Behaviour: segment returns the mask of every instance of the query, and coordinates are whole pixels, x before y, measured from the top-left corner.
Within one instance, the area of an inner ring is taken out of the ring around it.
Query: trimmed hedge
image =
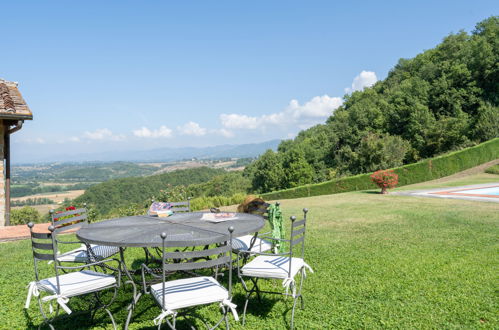
[[[436,179],[450,175],[479,165],[499,158],[499,138],[495,138],[479,145],[418,162],[398,167],[393,169],[399,177],[399,186],[402,186]],[[267,200],[280,200],[339,193],[351,191],[374,189],[374,184],[370,181],[370,173],[337,179],[317,184],[311,184],[294,188],[267,193],[260,195]]]

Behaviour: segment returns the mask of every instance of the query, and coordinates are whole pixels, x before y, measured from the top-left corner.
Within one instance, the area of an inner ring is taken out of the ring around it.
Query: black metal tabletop
[[[163,218],[144,215],[119,218],[89,224],[81,228],[76,235],[82,241],[86,243],[122,247],[158,247],[162,245],[160,234],[164,231],[167,235],[165,243],[167,247],[183,247],[203,245],[221,242],[227,240],[229,225],[234,227],[233,237],[236,237],[256,232],[264,226],[264,219],[260,216],[243,213],[235,213],[235,219],[216,223],[202,220],[203,212],[190,212],[188,213],[178,213],[169,217]]]

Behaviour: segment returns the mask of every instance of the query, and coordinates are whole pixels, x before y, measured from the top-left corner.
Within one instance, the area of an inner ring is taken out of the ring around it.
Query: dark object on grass
[[[269,205],[269,204],[265,202],[262,198],[254,196],[255,195],[248,195],[242,203],[238,206],[237,211],[237,212],[242,213],[248,213],[253,214],[262,215],[266,212]]]

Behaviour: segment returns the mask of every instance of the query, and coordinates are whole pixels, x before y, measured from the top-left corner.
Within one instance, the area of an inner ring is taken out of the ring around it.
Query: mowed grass
[[[431,181],[415,184],[399,187],[401,188],[395,188],[394,191],[417,190],[422,189],[443,188],[478,184],[482,184],[499,183],[499,175],[495,174],[485,173],[476,174],[453,178],[450,180],[447,178],[443,178]]]
[[[302,207],[307,207],[309,211],[305,259],[316,272],[307,276],[304,287],[305,310],[296,309],[295,327],[299,329],[418,328],[499,328],[499,298],[497,293],[499,261],[499,203],[492,203],[377,194],[373,191],[357,192],[281,201],[287,221],[290,215],[300,215]],[[37,326],[41,321],[36,304],[32,302],[30,310],[24,315],[23,308],[26,295],[26,286],[34,277],[29,241],[0,244],[0,288],[1,300],[0,327],[15,329]],[[254,298],[249,305],[245,329],[286,329],[289,325],[291,300],[276,296],[264,295],[261,304]],[[155,329],[152,319],[159,314],[159,309],[148,295],[140,300],[130,329]],[[99,312],[94,323],[90,323],[87,315],[75,315],[54,324],[57,328],[112,328],[104,312]],[[131,287],[124,287],[112,309],[117,320],[122,326],[126,317],[126,307],[131,298]],[[212,322],[220,315],[216,305],[198,309],[198,315]],[[244,304],[242,285],[235,279],[234,300],[241,312]],[[128,263],[144,255],[139,249],[127,249]],[[264,288],[282,289],[281,282],[265,282]],[[231,328],[244,329],[231,317]],[[75,299],[72,306],[84,305]],[[140,265],[140,260],[135,260],[135,266]]]

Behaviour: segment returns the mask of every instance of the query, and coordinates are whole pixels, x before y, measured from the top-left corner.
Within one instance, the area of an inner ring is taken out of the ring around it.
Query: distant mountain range
[[[195,158],[201,159],[238,158],[256,157],[263,153],[269,149],[276,150],[281,140],[272,140],[267,142],[258,143],[235,145],[223,145],[208,147],[191,147],[169,148],[161,148],[146,150],[138,150],[77,154],[66,154],[54,155],[49,158],[36,158],[23,160],[23,163],[60,162],[69,162],[101,161],[105,162],[110,161],[153,162],[162,162],[182,160]]]

